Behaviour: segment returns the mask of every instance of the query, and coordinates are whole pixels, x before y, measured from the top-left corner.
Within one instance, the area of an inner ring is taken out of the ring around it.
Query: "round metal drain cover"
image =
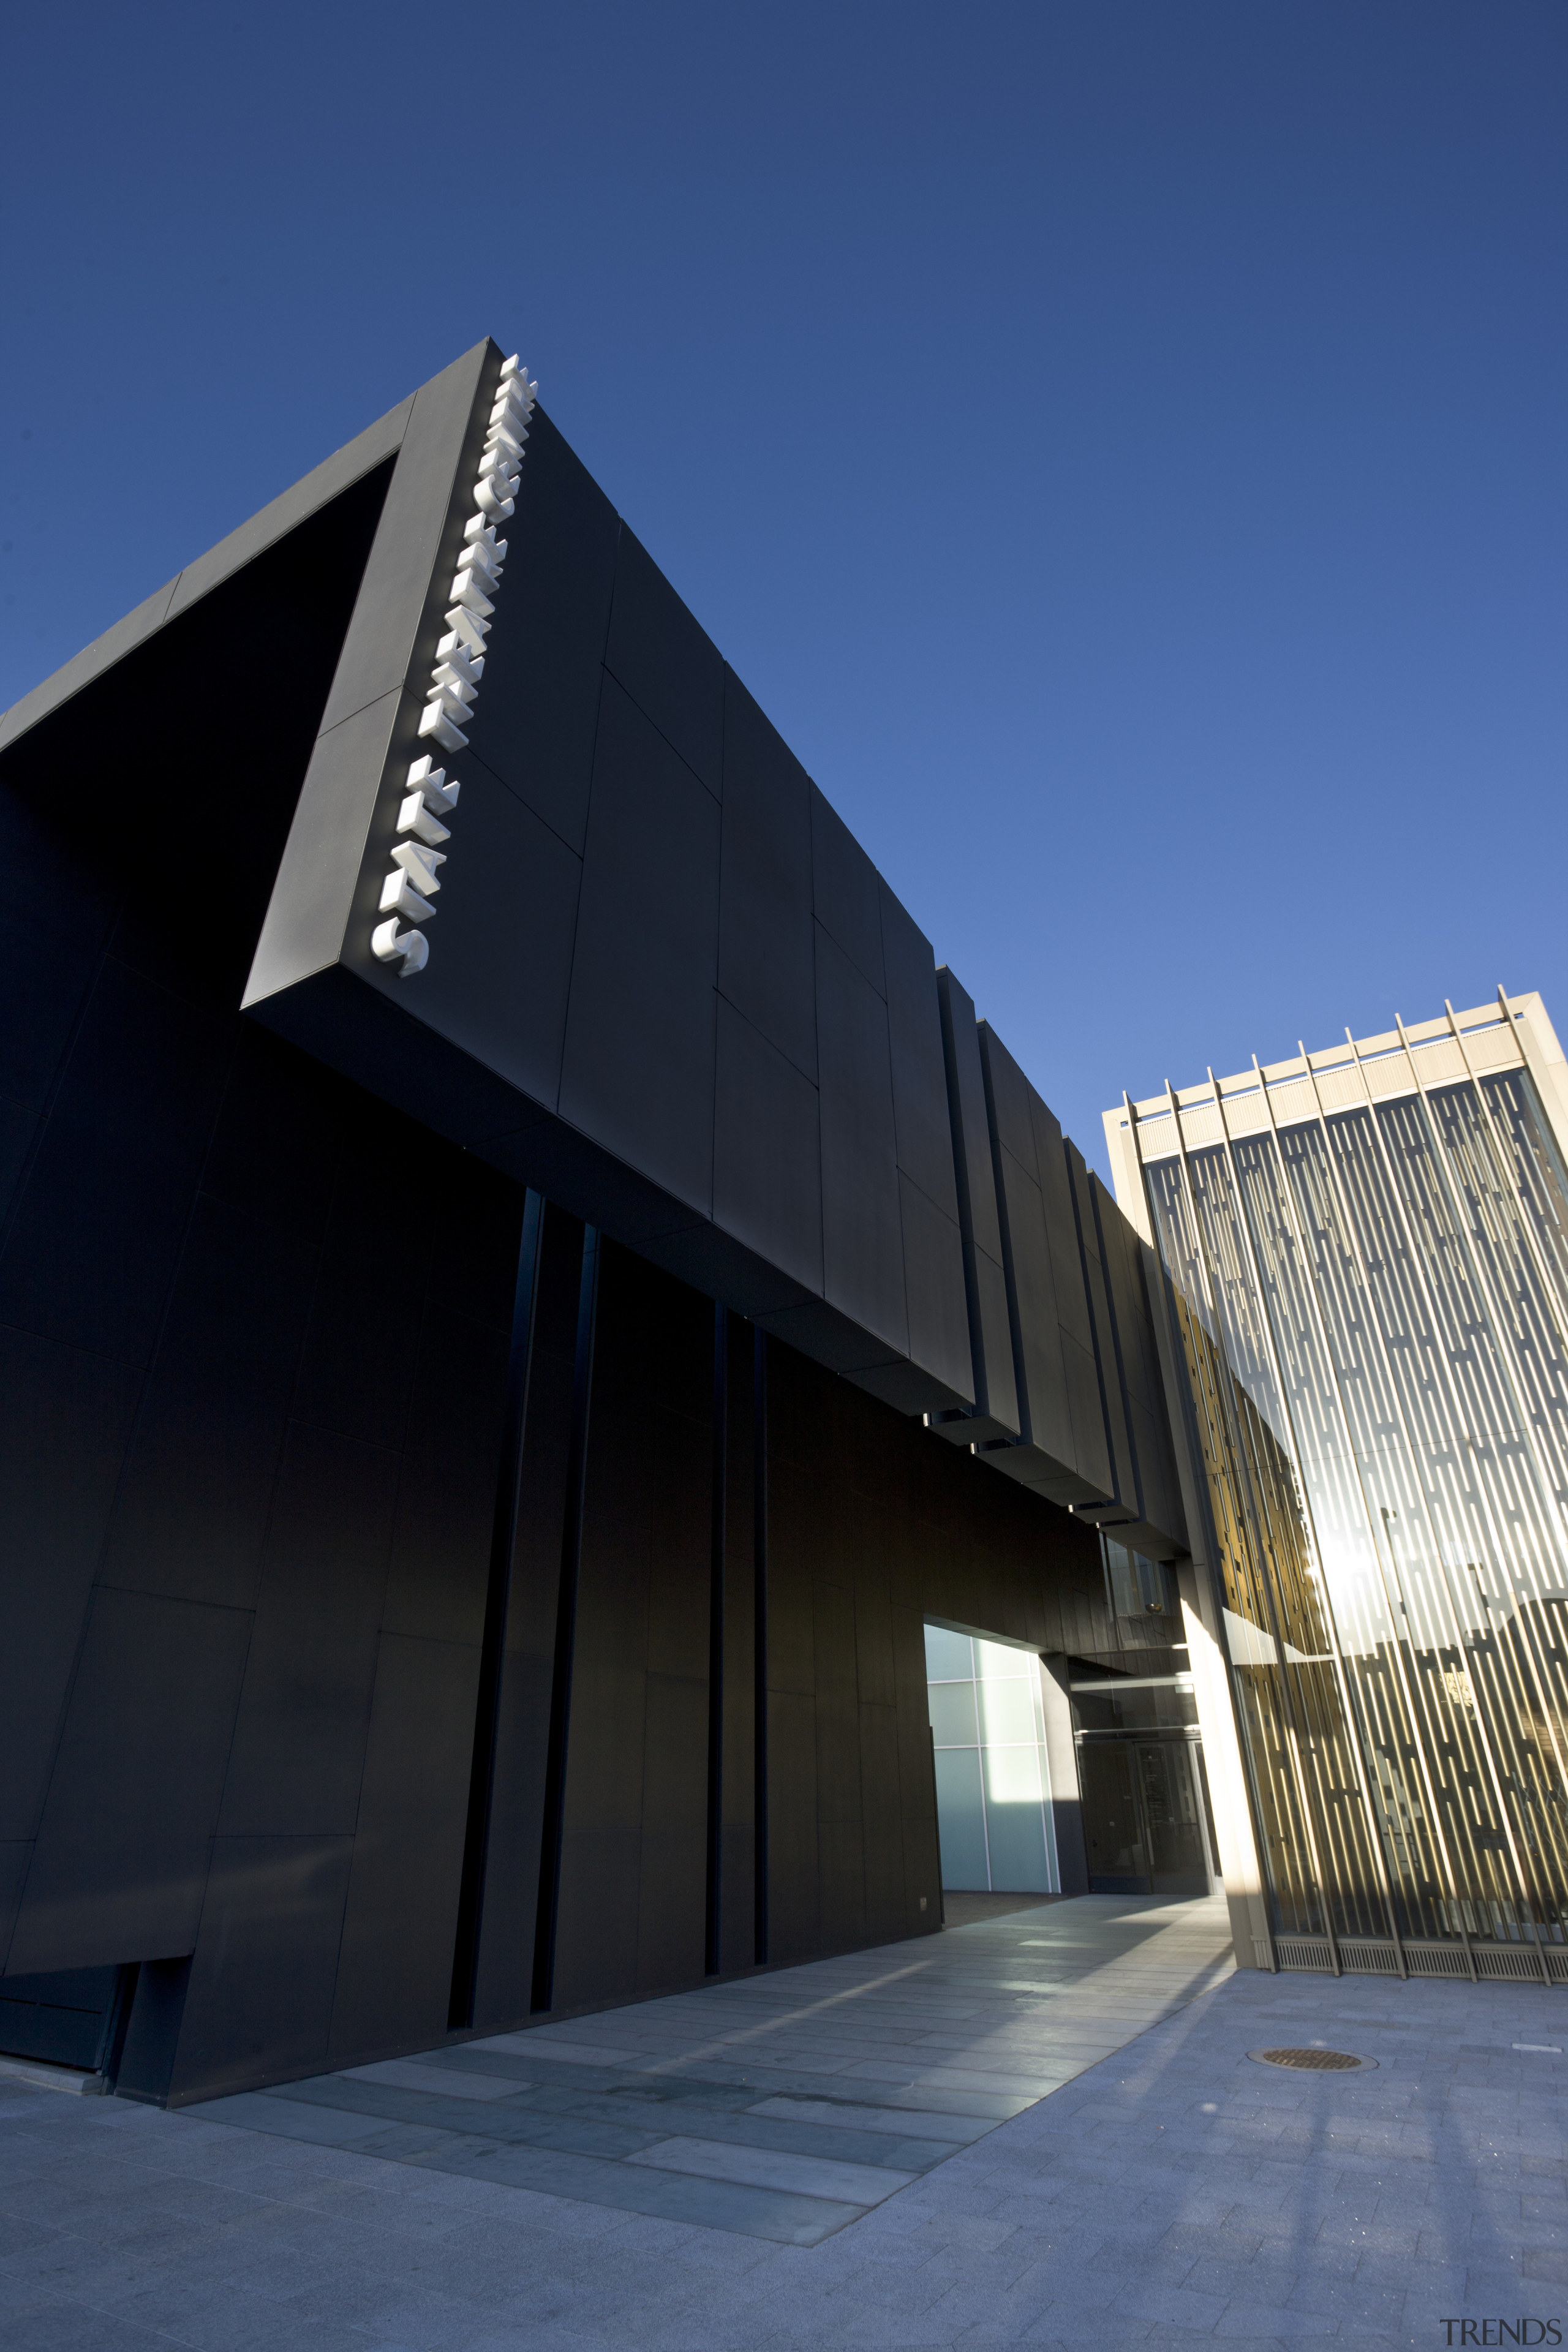
[[[1372,2070],[1377,2066],[1376,2061],[1321,2047],[1284,2047],[1247,2053],[1254,2061],[1276,2066],[1315,2072],[1341,2072]]]

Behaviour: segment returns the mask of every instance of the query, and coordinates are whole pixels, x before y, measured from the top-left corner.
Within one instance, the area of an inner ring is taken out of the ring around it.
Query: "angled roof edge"
[[[400,448],[417,395],[412,394],[253,515],[0,715],[1,751],[103,674],[169,621],[228,578]]]

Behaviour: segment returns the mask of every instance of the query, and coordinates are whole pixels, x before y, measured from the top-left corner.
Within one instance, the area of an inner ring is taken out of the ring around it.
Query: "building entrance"
[[[1135,1675],[1082,1672],[1070,1682],[1090,1892],[1202,1896],[1217,1884],[1216,1853],[1190,1673]]]
[[[1084,1743],[1079,1754],[1090,1892],[1201,1895],[1209,1892],[1210,1874],[1200,1795],[1201,1751],[1185,1741],[1111,1739]]]

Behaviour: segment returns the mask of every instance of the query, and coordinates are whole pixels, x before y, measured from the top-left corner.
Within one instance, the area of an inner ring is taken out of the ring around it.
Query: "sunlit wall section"
[[[1174,1292],[1190,1381],[1202,1399],[1203,1452],[1215,1521],[1215,1556],[1222,1585],[1223,1615],[1244,1738],[1281,1934],[1302,1936],[1380,1934],[1386,1931],[1386,1895],[1361,1797],[1355,1743],[1347,1727],[1341,1684],[1310,1552],[1289,1438],[1235,1189],[1224,1153],[1208,1152],[1153,1164],[1147,1175],[1166,1265],[1183,1269]],[[1208,1296],[1195,1304],[1189,1285]]]
[[[1233,1157],[1288,1410],[1287,1427],[1300,1474],[1303,1503],[1299,1575],[1312,1622],[1311,1647],[1325,1713],[1332,1717],[1333,1770],[1324,1775],[1324,1806],[1345,1833],[1334,1927],[1341,1936],[1441,1933],[1442,1922],[1423,1909],[1445,1895],[1428,1785],[1419,1765],[1409,1685],[1387,1663],[1393,1627],[1369,1526],[1366,1475],[1371,1454],[1392,1425],[1390,1394],[1356,1338],[1365,1328],[1366,1301],[1353,1287],[1336,1288],[1349,1263],[1328,1226],[1305,1214],[1285,1171],[1301,1162],[1321,1177],[1317,1130],[1300,1128],[1237,1143]]]
[[[1331,1964],[1568,1977],[1568,1196],[1561,1139],[1568,1106],[1568,1068],[1538,997],[1479,1009],[1124,1108],[1106,1122],[1123,1177],[1140,1181],[1191,1390],[1190,1437],[1205,1477],[1230,1662],[1279,1937],[1321,1937]]]
[[[943,1886],[952,1891],[1058,1892],[1038,1656],[1026,1651],[928,1624],[926,1631],[929,1696],[935,1758]]]

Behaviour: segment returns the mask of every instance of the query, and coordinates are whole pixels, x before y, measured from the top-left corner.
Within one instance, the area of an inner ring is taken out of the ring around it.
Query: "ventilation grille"
[[[1275,1939],[1279,1969],[1326,1971],[1331,1973],[1333,1965],[1330,1947],[1325,1939],[1294,1937],[1280,1937]]]
[[[1446,1945],[1407,1945],[1405,1948],[1406,1964],[1412,1976],[1449,1977],[1469,1979],[1470,1971],[1462,1949]]]
[[[1342,1940],[1339,1947],[1342,1968],[1348,1972],[1399,1974],[1398,1957],[1392,1943],[1359,1939]]]
[[[1256,1963],[1258,1968],[1333,1973],[1333,1955],[1327,1938],[1280,1935],[1271,1948],[1267,1937],[1253,1938]],[[1541,1947],[1472,1945],[1476,1974],[1483,1979],[1542,1982]],[[1405,1968],[1410,1976],[1469,1979],[1470,1971],[1463,1948],[1457,1944],[1418,1943],[1405,1945]],[[1400,1974],[1399,1955],[1392,1941],[1359,1938],[1339,1941],[1340,1969],[1345,1973]],[[1568,1983],[1568,1949],[1547,1948],[1545,1956],[1552,1982]]]
[[[1542,1972],[1538,1953],[1533,1949],[1522,1949],[1505,1947],[1478,1946],[1472,1947],[1479,1976],[1484,1979],[1500,1979],[1542,1981]]]

